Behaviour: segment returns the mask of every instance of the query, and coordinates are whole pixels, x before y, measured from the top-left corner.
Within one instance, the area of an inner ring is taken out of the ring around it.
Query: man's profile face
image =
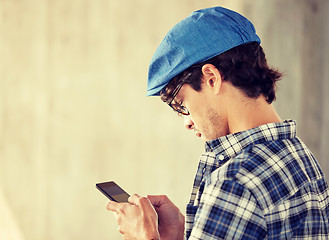
[[[190,130],[194,130],[197,137],[200,137],[203,141],[207,141],[216,139],[227,134],[227,130],[224,117],[220,115],[218,109],[215,109],[210,97],[210,91],[208,91],[206,87],[203,88],[199,91],[195,91],[189,84],[185,84],[181,89],[177,95],[177,101],[181,102],[189,111],[191,115],[184,116],[184,126]]]

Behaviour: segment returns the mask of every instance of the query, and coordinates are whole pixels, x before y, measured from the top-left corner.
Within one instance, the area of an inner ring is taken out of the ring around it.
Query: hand
[[[184,229],[185,219],[183,215],[177,207],[170,201],[168,197],[163,195],[159,196],[150,196],[146,196],[150,201],[154,207],[158,215],[159,221],[159,227],[158,227],[161,239],[162,240],[180,240],[184,239]]]
[[[135,240],[149,240],[153,239],[155,240],[159,239],[158,226],[158,217],[156,212],[148,198],[139,196],[135,194],[128,199],[129,203],[119,203],[111,201],[107,204],[107,209],[116,213],[118,225],[119,225],[119,231],[123,236],[124,239]]]

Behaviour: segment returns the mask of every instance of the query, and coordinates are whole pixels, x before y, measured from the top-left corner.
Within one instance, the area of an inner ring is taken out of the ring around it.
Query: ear
[[[219,71],[214,65],[210,64],[204,64],[202,68],[203,78],[204,82],[216,95],[219,94],[222,84],[222,77]]]

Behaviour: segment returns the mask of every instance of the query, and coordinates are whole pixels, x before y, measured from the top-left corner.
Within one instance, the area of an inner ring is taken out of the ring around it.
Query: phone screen
[[[96,184],[96,188],[101,191],[104,195],[110,199],[110,200],[118,202],[128,202],[128,199],[130,195],[127,193],[114,182],[112,181],[108,182],[100,183]]]

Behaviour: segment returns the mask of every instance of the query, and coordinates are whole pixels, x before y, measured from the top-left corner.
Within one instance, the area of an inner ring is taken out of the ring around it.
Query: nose
[[[192,130],[194,125],[194,124],[190,116],[191,115],[184,115],[184,125],[188,130]]]

